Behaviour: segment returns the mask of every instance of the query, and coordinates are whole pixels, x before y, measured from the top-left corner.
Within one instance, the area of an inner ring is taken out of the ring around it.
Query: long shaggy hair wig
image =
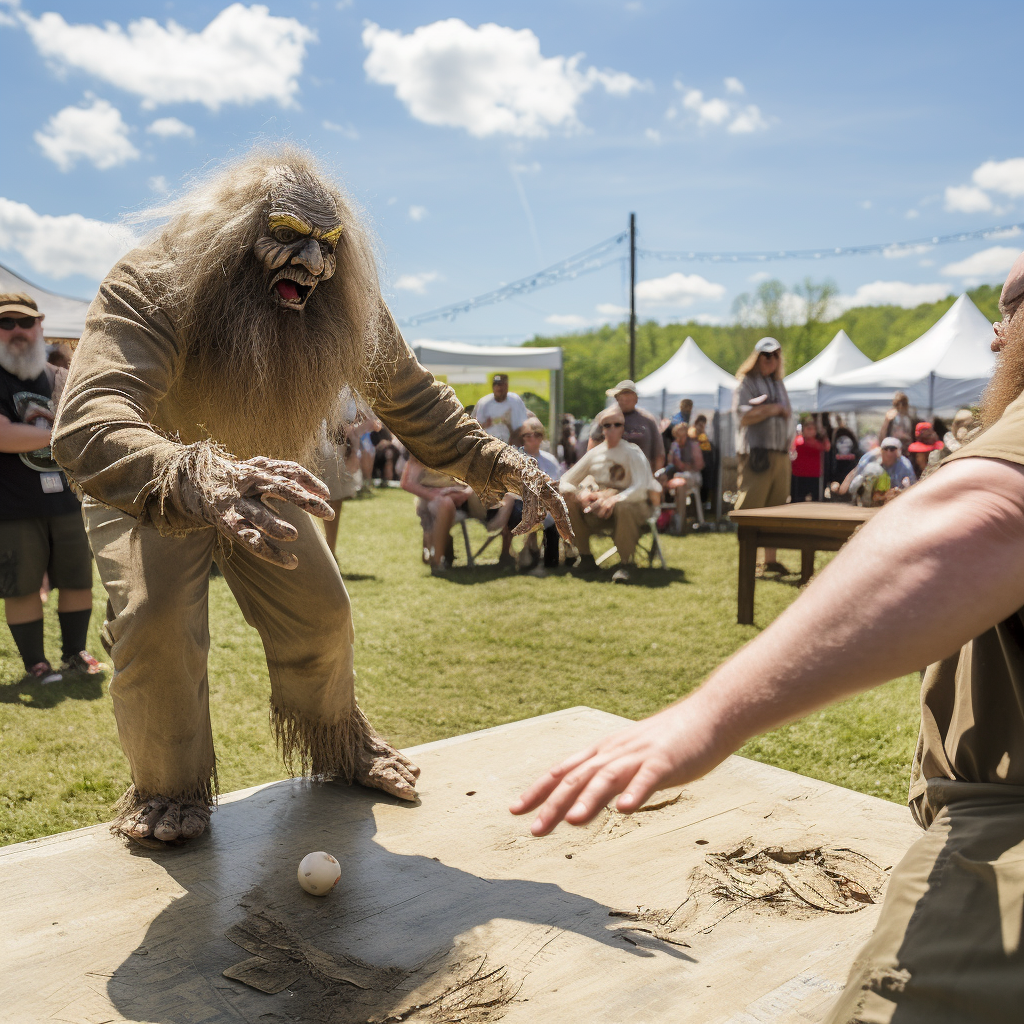
[[[174,202],[147,215],[166,221],[152,233],[150,253],[155,261],[153,281],[161,291],[160,304],[173,320],[184,355],[172,397],[202,430],[240,459],[260,455],[309,461],[322,420],[332,420],[343,389],[362,390],[376,373],[381,332],[387,328],[373,245],[348,196],[326,176],[308,153],[292,148],[256,150],[199,181]],[[303,196],[318,208],[334,206],[343,229],[336,250],[336,274],[318,284],[301,311],[282,309],[270,288],[270,274],[252,250],[257,239],[267,234],[267,215],[272,202],[283,194],[293,197],[300,214]]]

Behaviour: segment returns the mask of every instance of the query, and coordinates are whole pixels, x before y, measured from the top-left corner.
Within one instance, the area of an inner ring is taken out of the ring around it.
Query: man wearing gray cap
[[[651,413],[638,406],[638,395],[635,383],[629,379],[620,382],[613,388],[607,390],[606,395],[614,397],[623,415],[625,426],[622,440],[636,445],[643,451],[655,473],[665,466],[665,446],[658,419]],[[589,434],[588,451],[605,440],[600,417],[595,417]]]
[[[41,314],[34,299],[23,293],[0,294],[0,595],[4,600],[6,619],[28,675],[43,683],[58,683],[66,671],[95,675],[104,668],[84,649],[92,607],[92,563],[79,502],[70,491],[64,474],[50,456],[50,440],[55,388],[66,372],[47,364]],[[43,610],[39,589],[47,572],[52,586],[59,591],[58,612],[63,644],[61,671],[55,672],[44,653]]]
[[[784,504],[790,494],[791,464],[789,453],[791,438],[791,407],[783,380],[783,361],[780,343],[775,338],[765,337],[758,341],[752,352],[736,372],[738,384],[734,391],[732,408],[736,430],[736,447],[738,458],[738,473],[736,509],[754,509]],[[787,575],[789,570],[778,561],[775,548],[764,548],[764,561],[758,568],[758,573],[771,572]]]

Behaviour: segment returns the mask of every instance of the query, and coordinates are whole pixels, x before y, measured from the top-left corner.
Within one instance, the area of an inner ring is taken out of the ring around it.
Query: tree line
[[[652,320],[638,324],[636,354],[637,380],[654,371],[672,356],[688,335],[692,336],[702,351],[725,370],[734,373],[760,337],[770,334],[782,343],[787,374],[816,356],[842,328],[858,347],[873,361],[888,355],[909,344],[937,322],[956,300],[954,295],[910,309],[894,306],[851,307],[840,315],[827,318],[837,289],[831,281],[813,282],[808,278],[791,290],[775,279],[763,282],[754,292],[739,296],[733,306],[736,323],[715,327],[692,321],[662,325]],[[592,417],[605,406],[605,390],[629,375],[629,331],[627,323],[557,336],[536,336],[525,345],[563,347],[565,409],[579,416]],[[999,286],[983,285],[967,293],[988,319],[998,321]]]

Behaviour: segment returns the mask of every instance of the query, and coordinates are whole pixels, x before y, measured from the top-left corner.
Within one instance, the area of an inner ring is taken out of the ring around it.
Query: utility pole
[[[630,313],[629,332],[630,345],[629,350],[629,376],[631,380],[636,381],[636,314],[635,297],[636,275],[636,214],[631,212],[629,221],[630,255],[630,273],[629,306]]]

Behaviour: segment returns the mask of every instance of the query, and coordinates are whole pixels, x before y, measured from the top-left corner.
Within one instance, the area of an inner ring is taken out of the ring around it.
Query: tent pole
[[[713,425],[716,449],[715,512],[716,532],[721,532],[722,508],[722,477],[723,447],[721,435],[721,414],[717,408],[713,414]]]
[[[629,379],[636,381],[636,317],[635,296],[636,274],[636,214],[631,212],[629,224],[630,262],[630,279],[629,302],[630,317],[629,326]]]
[[[667,389],[663,387],[662,392],[661,410],[660,414],[661,418],[664,418],[666,413]]]
[[[933,370],[929,375],[929,404],[928,417],[929,423],[934,417],[934,397],[935,375]]]

